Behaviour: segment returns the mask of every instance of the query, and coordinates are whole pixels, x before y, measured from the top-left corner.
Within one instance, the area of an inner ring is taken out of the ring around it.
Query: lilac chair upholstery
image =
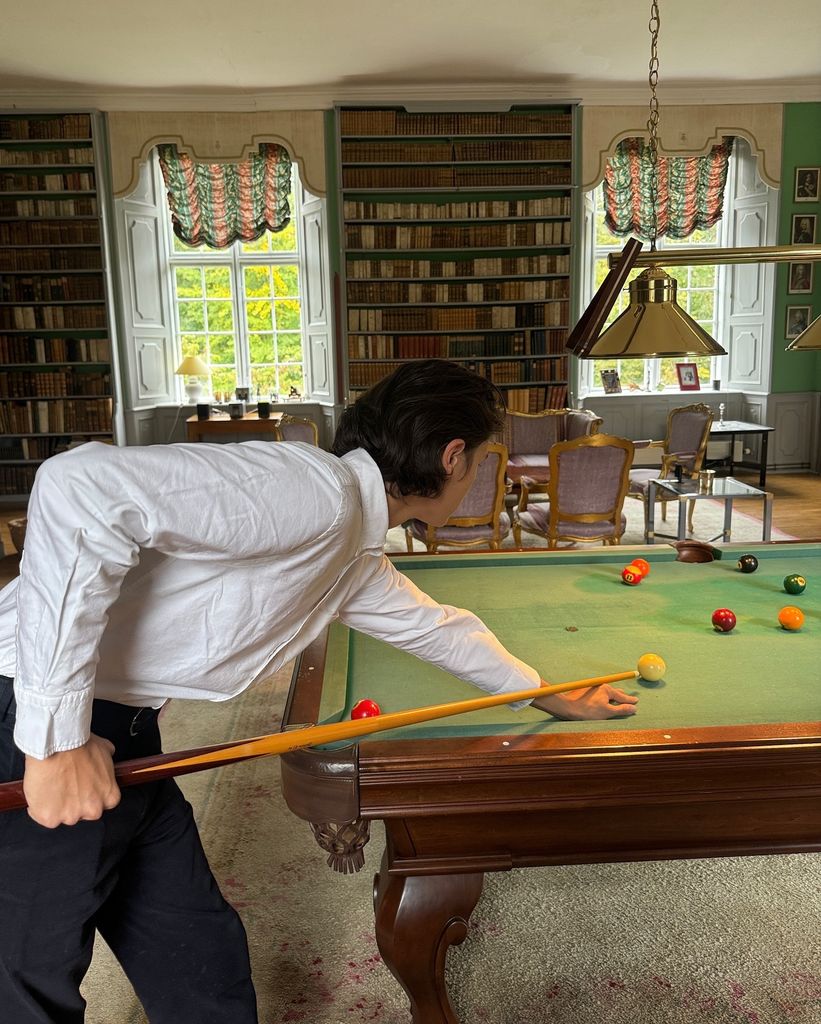
[[[508,456],[507,447],[497,442],[491,442],[488,447],[488,455],[479,467],[476,480],[446,524],[440,527],[432,527],[422,521],[414,519],[404,524],[408,552],[413,551],[413,538],[423,541],[429,553],[436,553],[440,546],[473,547],[486,547],[496,551],[510,530],[510,518],[504,510],[504,498],[506,491],[505,475]]]
[[[634,441],[636,448],[662,448],[661,467],[635,468],[630,471],[628,496],[643,500],[645,513],[645,543],[649,537],[649,528],[655,512],[648,507],[648,493],[650,479],[666,479],[674,474],[676,467],[680,466],[683,474],[692,478],[698,475],[705,457],[713,416],[712,410],[706,404],[695,404],[671,410],[668,416],[667,433],[665,439],[657,441]],[[689,528],[692,533],[694,502],[689,502]],[[661,497],[662,504],[662,518],[666,520],[666,501]]]
[[[581,542],[602,542],[607,545],[619,544],[626,525],[626,518],[622,512],[634,450],[633,442],[604,434],[595,434],[556,444],[549,451],[548,502],[530,503],[530,484],[528,478],[523,478],[519,505],[514,517],[513,530],[515,544],[520,547],[522,531],[546,537],[550,548],[558,547],[558,541]]]
[[[527,476],[536,483],[546,484],[549,476],[548,451],[553,444],[583,436],[596,434],[603,421],[588,410],[557,409],[531,414],[507,411],[505,420],[504,441],[510,453],[508,460],[507,476],[513,486],[518,487],[522,476]]]
[[[318,446],[318,428],[314,422],[306,418],[295,417],[284,413],[277,427],[277,432],[280,440],[302,442]]]

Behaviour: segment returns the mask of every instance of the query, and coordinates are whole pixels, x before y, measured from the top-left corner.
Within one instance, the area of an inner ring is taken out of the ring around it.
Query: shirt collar
[[[377,465],[370,455],[363,449],[357,449],[342,455],[342,460],[349,468],[356,478],[361,497],[363,521],[360,543],[360,550],[371,549],[383,550],[389,523],[389,513],[384,481]]]

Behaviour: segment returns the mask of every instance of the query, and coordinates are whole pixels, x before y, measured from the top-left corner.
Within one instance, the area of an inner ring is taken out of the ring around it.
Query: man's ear
[[[464,455],[465,451],[465,442],[461,439],[454,439],[445,446],[442,453],[442,463],[447,475],[452,475],[457,466],[460,457]]]

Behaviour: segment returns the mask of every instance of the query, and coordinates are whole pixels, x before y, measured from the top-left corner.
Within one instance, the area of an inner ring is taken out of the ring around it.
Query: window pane
[[[623,390],[638,389],[644,388],[645,384],[645,361],[640,359],[619,360],[619,370],[620,378]]]
[[[302,360],[301,343],[301,338],[299,334],[295,333],[291,334],[286,333],[278,335],[278,359],[281,361],[298,362]]]
[[[203,294],[203,289],[202,272],[200,267],[178,267],[175,268],[175,280],[177,296],[181,298],[196,297],[201,297]]]
[[[184,332],[200,331],[204,330],[205,324],[204,304],[200,302],[188,301],[178,303],[180,330]]]
[[[277,296],[298,297],[299,293],[298,284],[298,269],[296,265],[278,265],[273,268],[273,273],[274,291]]]
[[[270,242],[272,251],[281,252],[285,251],[296,252],[297,248],[296,229],[293,218],[289,223],[282,231],[275,233],[269,233]]]
[[[205,245],[194,247],[189,246],[183,242],[174,233],[173,238],[173,248],[175,252],[188,254],[201,253],[206,253],[216,251]]]
[[[230,298],[232,294],[231,283],[231,273],[229,267],[206,267],[204,272],[205,276],[206,295],[210,298]]]
[[[275,320],[276,326],[278,331],[299,329],[300,323],[300,305],[298,299],[286,299],[275,301]]]
[[[235,366],[231,365],[212,369],[212,391],[215,396],[224,400],[229,399],[233,397],[238,383]]]
[[[275,366],[252,367],[251,370],[251,385],[253,393],[266,397],[276,393],[277,389],[277,372]]]
[[[247,302],[246,307],[246,313],[247,323],[249,331],[271,331],[273,325],[272,320],[272,306],[271,302],[264,300],[255,300]]]
[[[692,317],[698,321],[707,321],[712,324],[714,309],[714,293],[706,291],[692,291],[690,295],[689,311]]]
[[[696,287],[701,287],[714,288],[716,281],[716,274],[717,268],[713,266],[695,266],[690,268],[691,273],[690,280],[691,286]]]
[[[212,363],[224,364],[234,364],[235,360],[234,340],[232,335],[211,335],[209,339],[210,358]]]
[[[244,285],[246,297],[266,297],[270,296],[270,268],[266,266],[251,266],[244,268]]]
[[[275,361],[274,338],[273,334],[269,333],[251,334],[249,339],[250,355],[250,361],[252,364],[263,363],[272,363]]]
[[[288,364],[279,366],[279,390],[282,395],[287,395],[291,387],[295,387],[301,395],[304,391],[304,382],[301,365]]]
[[[234,328],[233,311],[233,306],[231,302],[225,301],[208,301],[206,305],[208,328],[209,332],[220,331],[228,331],[233,332]]]
[[[270,232],[267,232],[259,238],[253,241],[241,243],[241,251],[249,253],[259,253],[269,251],[268,236]]]
[[[194,355],[200,356],[207,361],[208,352],[207,339],[204,334],[183,334],[181,338],[181,345],[183,357]]]

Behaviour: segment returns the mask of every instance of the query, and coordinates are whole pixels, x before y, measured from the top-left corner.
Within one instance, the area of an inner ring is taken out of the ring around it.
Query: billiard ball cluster
[[[789,605],[782,608],[778,614],[778,620],[783,629],[791,632],[800,630],[804,623],[804,613],[796,606]],[[713,627],[718,632],[730,632],[736,625],[736,616],[730,609],[721,608],[714,611],[712,618]],[[806,588],[807,582],[805,576],[798,574],[788,574],[783,581],[783,588],[786,593],[793,595],[802,594]],[[744,574],[755,572],[759,565],[758,559],[753,554],[743,554],[737,561],[737,569]]]
[[[624,568],[621,573],[622,580],[625,584],[633,586],[637,585],[650,573],[650,565],[645,559],[637,558],[629,565]]]

